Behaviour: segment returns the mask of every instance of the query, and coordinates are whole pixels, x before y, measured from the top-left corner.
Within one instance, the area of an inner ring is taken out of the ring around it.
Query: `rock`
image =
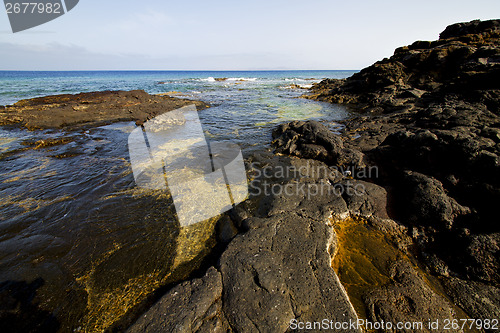
[[[171,290],[136,321],[127,331],[128,333],[151,332],[227,332],[229,328],[228,324],[222,312],[222,281],[221,274],[211,267],[203,278],[193,280],[182,283]]]
[[[496,128],[486,127],[485,126],[482,130],[481,134],[485,137],[487,137],[495,141],[496,142],[500,142],[500,129]]]
[[[275,194],[264,197],[260,202],[259,211],[262,216],[273,216],[293,211],[307,212],[309,216],[319,220],[327,221],[332,215],[340,216],[345,215],[348,210],[345,202],[341,196],[343,188],[336,188],[327,182],[312,182],[306,179],[301,179],[297,181],[293,181],[279,185],[281,191],[275,191]]]
[[[429,268],[433,273],[435,275],[447,277],[451,276],[450,275],[450,273],[449,268],[445,262],[440,258],[437,255],[433,254],[426,256],[424,252],[424,254],[425,260]]]
[[[122,121],[135,121],[138,125],[160,114],[185,106],[193,104],[201,110],[209,106],[204,103],[165,96],[150,95],[142,90],[132,91],[109,91],[85,93],[73,95],[68,94],[51,96],[22,100],[6,108],[4,112],[0,113],[0,125],[8,125],[21,126],[30,129],[62,128],[69,129],[77,129],[83,127],[91,127]]]
[[[500,72],[500,39],[499,20],[489,20],[455,24],[448,27],[441,33],[438,42],[418,41],[409,46],[398,48],[392,57],[379,61],[344,80],[328,79],[312,86],[311,94],[305,97],[328,102],[352,104],[357,109],[383,113],[408,110],[417,102],[429,97],[452,92],[469,97],[477,95],[474,91],[481,89],[500,89],[499,81],[494,79]]]
[[[471,318],[484,319],[500,318],[500,290],[498,287],[479,282],[462,280],[457,278],[444,279],[444,284],[447,294],[450,295],[453,302],[459,306],[467,312]]]
[[[459,23],[453,24],[449,26],[441,33],[439,37],[441,40],[473,34],[479,34],[477,33],[496,31],[500,32],[500,21],[496,20],[483,21],[475,20],[467,23]]]
[[[347,148],[344,148],[343,142],[338,135],[333,134],[326,126],[316,121],[296,121],[290,123],[281,125],[273,131],[273,144],[276,148],[275,152],[280,153],[293,155],[305,159],[313,159],[325,162],[330,165],[336,165],[345,168],[351,167],[357,169],[366,167],[364,160],[364,155],[360,151]]]
[[[403,98],[419,98],[423,96],[427,91],[419,89],[414,88],[412,89],[408,89],[403,91],[398,97]]]
[[[305,87],[298,84],[292,84],[290,85],[284,86],[285,89],[308,89],[308,87]]]
[[[347,169],[352,169],[357,170],[361,169],[366,168],[365,156],[360,150],[345,148],[347,149],[343,149],[337,160],[337,165]]]
[[[347,208],[341,196],[310,197],[306,193],[298,192],[290,200],[299,203],[286,209],[286,196],[270,194],[267,210],[260,210],[264,217],[249,217],[241,223],[246,232],[235,237],[227,246],[215,268],[210,268],[203,278],[185,282],[173,288],[164,296],[130,328],[128,332],[158,332],[163,331],[182,332],[237,331],[286,332],[294,321],[305,322],[321,321],[326,318],[335,322],[356,322],[357,316],[342,285],[331,266],[331,255],[336,252],[336,237],[329,220],[336,210],[341,215],[347,214]],[[356,329],[348,329],[347,332],[361,332]]]
[[[265,227],[252,229],[234,239],[222,256],[220,263],[225,288],[223,299],[224,309],[233,331],[285,332],[295,318],[301,322],[320,321],[324,318],[339,322],[355,321],[357,317],[349,301],[346,293],[330,265],[329,249],[332,241],[333,230],[325,222],[293,214],[274,215]],[[350,332],[358,330],[346,330]]]
[[[45,282],[42,278],[38,278],[29,283],[25,281],[4,281],[0,283],[0,324],[3,330],[11,332],[56,332],[61,329],[61,325],[54,315],[40,306],[35,299],[38,289],[43,286]]]
[[[238,230],[231,219],[231,218],[226,215],[224,215],[218,222],[217,226],[218,232],[218,239],[223,243],[227,243],[238,234]]]
[[[382,187],[365,181],[353,180],[348,180],[341,183],[344,187],[343,197],[351,214],[356,215],[360,215],[366,218],[372,217],[372,216],[383,219],[388,219],[389,217],[387,213],[387,191]]]
[[[316,159],[328,162],[335,161],[339,156],[343,148],[343,144],[339,137],[335,135],[324,125],[316,121],[295,121],[290,123],[279,126],[273,133],[274,144],[277,148],[277,153],[286,153],[308,159],[309,158]]]
[[[290,160],[290,164],[293,169],[297,171],[296,176],[302,179],[305,179],[317,182],[320,181],[330,181],[331,184],[337,183],[344,178],[339,168],[329,166],[325,163],[317,160],[309,159],[305,159],[295,158]]]
[[[362,305],[371,321],[427,323],[428,319],[499,318],[499,227],[494,218],[500,197],[500,87],[498,78],[500,73],[499,20],[469,22],[448,27],[436,42],[419,41],[396,50],[393,56],[378,62],[347,79],[328,79],[314,85],[308,98],[349,105],[366,114],[339,122],[344,128],[336,134],[317,121],[296,121],[279,125],[273,132],[273,145],[277,155],[261,153],[250,158],[253,184],[266,180],[277,191],[258,194],[260,187],[252,188],[253,203],[238,207],[228,214],[242,233],[234,237],[232,230],[221,232],[228,243],[219,260],[204,278],[178,285],[182,301],[177,302],[171,291],[157,304],[168,304],[169,320],[188,331],[222,328],[233,331],[289,332],[291,320],[316,321],[326,318],[342,322],[356,320],[357,316],[345,290],[331,266],[332,256],[343,259],[341,246],[350,240],[336,235],[331,225],[337,221],[347,221],[351,215],[364,217],[365,224],[357,226],[367,238],[356,244],[377,244],[369,236],[390,239],[394,246],[387,242],[374,260],[390,273],[382,283],[363,291]],[[444,287],[432,285],[438,280],[425,275],[405,258],[415,253],[421,265],[440,278]],[[277,166],[296,166],[297,172],[290,175],[276,175]],[[147,328],[146,321],[161,322],[159,311],[149,320],[141,318],[136,325]],[[257,168],[271,167],[271,175],[258,175]],[[368,176],[360,176],[360,172],[376,167],[376,172]],[[447,302],[448,297],[468,313]],[[352,249],[353,256],[367,249]],[[397,332],[413,332],[421,329],[402,329]],[[442,290],[447,293],[443,297],[434,290]],[[355,290],[354,300],[362,290]],[[424,324],[421,331],[431,331]]]
[[[437,42],[418,41],[408,46],[397,49],[392,57],[378,62],[345,80],[328,79],[314,85],[308,98],[336,103],[349,104],[354,109],[368,113],[340,122],[344,127],[338,135],[342,144],[337,145],[337,155],[329,154],[329,149],[316,141],[314,135],[308,134],[296,126],[280,125],[274,144],[277,152],[318,159],[332,166],[349,165],[359,169],[376,166],[378,173],[368,181],[388,190],[387,197],[378,192],[351,196],[344,194],[343,198],[350,212],[370,216],[374,223],[384,230],[386,219],[376,215],[375,211],[387,212],[410,232],[420,258],[435,275],[457,279],[465,284],[482,283],[489,288],[497,288],[500,282],[498,248],[499,225],[493,222],[500,196],[500,84],[500,19],[456,24],[446,28]],[[484,318],[496,316],[495,310],[484,303],[467,305],[468,310],[480,307]],[[457,294],[465,290],[461,282],[449,285],[448,293]],[[354,179],[348,187],[352,189],[361,179]],[[334,180],[343,184],[347,182],[345,177]],[[374,202],[387,208],[375,209]],[[405,248],[412,245],[402,238]]]
[[[441,296],[435,293],[411,265],[406,261],[397,261],[391,268],[391,275],[393,282],[388,285],[375,290],[371,292],[366,296],[366,300],[368,313],[368,319],[373,322],[391,322],[394,326],[397,323],[422,323],[422,327],[411,327],[399,329],[396,332],[413,332],[417,331],[428,332],[449,332],[441,326],[439,329],[429,329],[427,324],[429,319],[433,320],[438,319],[442,321],[446,319],[451,320],[458,319],[456,313],[450,304]],[[394,332],[394,329],[390,330],[381,330],[387,332]],[[453,331],[458,332],[463,332],[461,329]]]
[[[469,261],[467,268],[467,272],[472,279],[487,282],[493,282],[500,281],[500,272],[498,268],[500,265],[500,233],[495,233],[491,234],[482,234],[470,236],[470,242],[465,250],[466,254],[466,260]]]
[[[431,225],[440,228],[451,229],[454,221],[458,216],[470,213],[470,209],[459,204],[452,198],[447,195],[441,183],[437,180],[420,173],[408,171],[405,175],[405,185],[402,185],[408,190],[408,197],[406,201],[408,204],[408,222],[419,225]]]

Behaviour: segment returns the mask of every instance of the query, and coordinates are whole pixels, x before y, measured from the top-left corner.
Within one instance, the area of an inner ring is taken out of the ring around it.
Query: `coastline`
[[[299,330],[298,323],[313,323],[327,319],[329,324],[354,322],[427,323],[430,317],[445,321],[498,318],[500,314],[499,231],[494,219],[499,196],[500,117],[498,109],[500,95],[497,80],[487,80],[477,87],[477,81],[499,71],[499,24],[497,20],[486,24],[474,22],[449,26],[438,42],[421,42],[396,50],[394,58],[384,60],[347,79],[323,81],[313,86],[309,98],[336,103],[346,103],[365,113],[337,122],[337,130],[314,120],[283,122],[272,132],[273,151],[256,151],[247,157],[246,164],[251,184],[256,184],[251,199],[203,227],[204,242],[210,243],[216,238],[220,246],[206,264],[188,245],[192,231],[185,231],[179,241],[184,240],[191,251],[177,267],[190,266],[192,259],[205,270],[189,280],[185,274],[146,311],[133,307],[99,328],[133,332],[179,331],[188,332],[251,331],[280,332]],[[143,122],[166,110],[193,103],[202,108],[208,107],[205,103],[147,94],[141,90],[54,96],[23,101],[0,111],[0,125],[32,129],[57,128],[65,130],[88,128],[121,121]],[[449,85],[458,77],[428,77],[419,72],[404,72],[414,67],[402,64],[401,59],[420,59],[424,68],[429,58],[424,55],[441,53],[439,68],[448,68],[447,62],[467,66],[468,74],[457,85]],[[257,190],[268,184],[293,191],[264,194]],[[468,48],[477,51],[486,46],[490,48],[486,57],[463,51]],[[337,331],[362,332],[359,326],[333,327]],[[446,328],[433,329],[423,326],[423,332],[446,332]],[[89,112],[68,119],[68,115],[84,110]],[[285,176],[277,172],[283,169],[295,171]],[[400,332],[414,332],[415,328],[402,328]],[[377,174],[368,173],[369,168],[376,168]],[[270,174],[258,171],[270,167]],[[315,325],[308,331],[320,331]],[[146,200],[144,206],[155,206]]]
[[[338,135],[315,121],[297,121],[279,126],[273,134],[277,157],[260,156],[266,165],[277,167],[280,163],[301,165],[311,160],[332,172],[327,174],[315,173],[281,181],[281,187],[299,182],[329,187],[340,183],[346,189],[362,185],[360,193],[320,196],[312,198],[271,195],[262,199],[257,210],[250,214],[242,208],[233,212],[231,219],[244,232],[229,243],[220,260],[203,278],[182,284],[166,295],[130,328],[129,332],[146,332],[183,326],[189,331],[219,331],[234,330],[285,331],[291,327],[293,317],[312,325],[322,318],[330,318],[334,322],[357,318],[350,303],[341,315],[334,311],[318,313],[316,305],[345,288],[338,284],[335,291],[315,284],[317,274],[335,274],[331,265],[317,260],[327,254],[332,256],[335,269],[365,323],[422,323],[418,330],[426,332],[447,331],[443,323],[477,320],[490,322],[499,316],[498,243],[498,228],[487,220],[493,215],[499,171],[498,150],[498,89],[493,79],[477,87],[474,74],[450,91],[448,84],[428,84],[437,88],[428,94],[417,87],[396,85],[404,80],[404,71],[394,80],[390,71],[381,70],[375,65],[346,80],[327,80],[312,88],[313,98],[337,102],[348,102],[380,116],[366,115],[338,122],[346,126]],[[448,26],[439,42],[417,42],[414,47],[397,49],[397,57],[404,58],[406,52],[415,55],[414,49],[438,47],[441,51],[458,38],[465,48],[476,48],[484,42],[495,48],[490,54],[498,54],[499,21],[473,22]],[[281,265],[296,267],[286,258],[301,258],[308,253],[309,239],[322,239],[315,232],[326,227],[334,242],[324,240],[312,261],[304,260],[289,276]],[[478,78],[498,70],[498,63],[479,59]],[[380,177],[353,179],[352,175],[371,166],[379,167]],[[491,190],[473,201],[471,195],[452,187],[462,183],[465,191],[485,186]],[[214,312],[183,312],[197,303],[190,300],[205,296],[203,303]],[[361,289],[355,279],[374,278],[374,273],[381,276],[380,282],[367,284]],[[379,232],[389,240],[367,246]],[[281,249],[296,241],[297,235],[300,240],[292,254]],[[488,331],[491,327],[471,327],[456,331]],[[372,82],[377,95],[366,90],[362,82]],[[345,248],[351,241],[360,246],[350,254]],[[404,326],[397,331],[412,332],[418,328]],[[274,243],[282,231],[289,239]],[[272,304],[280,304],[280,315],[274,313]],[[178,303],[178,294],[192,296]],[[353,217],[361,228],[349,226]],[[476,87],[473,93],[464,91],[463,87]],[[315,296],[302,304],[306,293]],[[428,318],[439,318],[436,328]],[[348,174],[338,172],[339,168],[354,171]],[[357,83],[361,82],[361,89],[353,93]],[[321,327],[311,326],[310,331],[319,331]],[[163,313],[169,313],[167,321],[161,318]],[[381,78],[372,81],[362,76]],[[445,64],[448,59],[445,55],[440,61]],[[485,99],[473,99],[482,93]],[[489,204],[477,206],[483,199]],[[256,262],[252,257],[265,258]],[[237,304],[239,298],[247,301]],[[400,100],[390,98],[401,95]]]
[[[172,202],[166,194],[137,189],[133,181],[126,143],[128,134],[138,125],[133,122],[153,116],[156,110],[166,111],[173,104],[186,105],[194,101],[149,95],[141,91],[111,91],[46,97],[24,100],[8,108],[12,117],[18,111],[27,117],[2,128],[2,136],[6,138],[0,158],[3,168],[0,178],[0,190],[6,195],[0,213],[7,218],[6,241],[7,259],[3,264],[2,298],[7,302],[17,294],[24,295],[29,290],[36,295],[36,300],[22,299],[29,307],[2,322],[13,331],[49,325],[49,330],[66,330],[101,331],[105,328],[123,330],[148,306],[160,291],[191,276],[200,276],[208,261],[212,264],[221,253],[213,247],[221,247],[235,236],[236,228],[224,216],[187,228],[179,227],[173,219]],[[265,87],[271,106],[250,117],[243,112],[239,104],[247,104],[250,111],[263,103],[257,99],[254,103],[216,104],[208,110],[199,114],[209,126],[205,131],[207,138],[219,141],[227,136],[233,143],[245,126],[250,132],[241,135],[245,154],[250,156],[252,151],[266,151],[270,134],[262,136],[263,128],[271,128],[281,119],[312,117],[320,114],[321,104],[287,97],[301,93],[284,87],[301,79],[279,78],[229,82],[204,79],[186,79],[187,85],[197,81],[227,98],[226,93],[254,95],[262,94],[261,85]],[[37,126],[28,126],[32,115],[39,122]],[[78,120],[66,119],[65,114],[72,116],[80,112]],[[35,221],[36,227],[32,230],[24,221]],[[252,119],[264,125],[250,126]],[[53,266],[58,268],[48,272],[44,268]],[[61,117],[51,117],[55,109]],[[126,111],[132,108],[135,114],[124,112],[120,108]],[[256,145],[261,141],[266,142],[266,146]],[[21,269],[30,266],[27,274]],[[214,119],[227,121],[219,124]],[[40,240],[31,244],[31,238]],[[331,107],[332,112],[342,109]],[[241,114],[239,121],[235,109]],[[40,278],[33,281],[33,274]]]

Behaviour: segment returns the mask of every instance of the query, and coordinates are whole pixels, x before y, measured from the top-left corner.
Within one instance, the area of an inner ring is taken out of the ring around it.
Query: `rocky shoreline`
[[[460,278],[498,288],[500,282],[499,267],[499,228],[497,223],[495,206],[500,200],[500,87],[498,79],[500,72],[500,20],[454,24],[446,28],[436,42],[416,42],[410,46],[397,49],[394,56],[367,68],[330,91],[329,95],[333,100],[344,94],[349,94],[370,110],[384,115],[356,117],[345,122],[341,136],[344,149],[355,152],[348,163],[355,168],[363,168],[365,164],[379,166],[380,177],[371,181],[390,189],[393,203],[392,217],[409,227],[415,245],[433,274],[452,279]],[[386,71],[386,80],[380,79],[369,87],[370,93],[352,88],[361,81],[372,82],[371,78],[381,75],[380,66],[386,68],[399,68],[397,83],[393,81],[393,71]],[[402,102],[397,97],[413,89],[428,90]],[[314,93],[328,84],[324,82],[312,89]],[[324,91],[312,98],[327,99]],[[462,305],[472,311],[471,305]]]
[[[426,107],[432,102],[438,101],[442,103],[452,96],[464,101],[486,105],[489,109],[498,109],[498,90],[500,86],[498,79],[500,72],[499,66],[500,58],[498,52],[499,20],[481,21],[477,20],[467,23],[460,23],[449,26],[440,34],[439,41],[417,41],[410,45],[396,49],[392,57],[381,60],[346,79],[326,79],[312,87],[311,94],[305,97],[328,102],[352,105],[354,109],[375,114],[411,111],[421,107]]]
[[[416,42],[410,46],[397,49],[394,56],[379,62],[344,80],[325,80],[313,87],[308,98],[336,103],[347,103],[366,114],[340,123],[342,129],[336,133],[315,121],[298,121],[281,125],[272,133],[277,154],[255,156],[251,162],[277,170],[280,166],[302,170],[297,176],[272,180],[282,189],[299,184],[307,190],[287,195],[280,192],[261,197],[256,207],[239,206],[224,221],[243,232],[230,241],[219,262],[209,269],[204,277],[183,283],[171,290],[130,328],[130,332],[180,331],[185,332],[284,332],[298,330],[294,323],[316,322],[326,318],[335,323],[364,319],[373,322],[424,322],[421,332],[446,332],[443,322],[464,319],[492,320],[500,317],[500,232],[497,222],[496,206],[500,200],[500,126],[498,73],[500,69],[500,20],[450,25],[436,42]],[[453,329],[457,332],[492,330],[484,326]],[[428,320],[440,319],[439,329],[426,327]],[[328,195],[318,195],[317,186],[327,190]],[[415,332],[416,328],[402,328],[397,332]],[[370,168],[376,168],[376,175],[370,174]],[[319,331],[317,326],[306,331]]]
[[[220,246],[199,276],[173,286],[142,314],[143,303],[107,330],[135,332],[260,332],[321,331],[316,322],[338,332],[361,332],[370,328],[369,323],[422,323],[422,327],[372,329],[384,332],[461,332],[492,331],[484,323],[500,317],[500,229],[497,224],[496,207],[500,201],[500,20],[454,24],[445,29],[437,42],[419,42],[397,49],[393,57],[381,61],[344,80],[325,80],[313,86],[307,98],[349,105],[361,115],[329,126],[313,121],[296,121],[279,125],[273,132],[273,151],[255,153],[246,161],[250,184],[251,198],[222,216],[217,223],[217,235]],[[143,91],[90,93],[53,96],[21,101],[12,106],[0,107],[0,125],[40,129],[55,128],[78,129],[122,121],[135,121],[139,124],[163,112],[194,103],[200,108],[208,107],[204,103],[148,94]],[[482,320],[482,328],[445,329],[443,322],[470,318]],[[429,327],[429,321],[440,320],[440,327]],[[57,144],[37,141],[34,146]]]

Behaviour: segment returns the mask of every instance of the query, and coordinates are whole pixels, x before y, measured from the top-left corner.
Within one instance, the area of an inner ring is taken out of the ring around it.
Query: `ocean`
[[[138,189],[135,185],[128,154],[127,139],[135,123],[118,123],[82,131],[47,130],[32,132],[22,129],[0,127],[0,288],[7,286],[12,290],[31,290],[28,309],[31,326],[48,325],[59,331],[98,332],[110,327],[146,299],[158,288],[185,278],[197,267],[214,246],[214,219],[183,229],[176,222],[171,200],[165,193]],[[170,71],[24,72],[0,71],[0,105],[8,105],[24,99],[47,95],[109,90],[125,90],[142,89],[151,94],[168,94],[181,98],[201,100],[212,106],[198,113],[208,141],[228,141],[239,145],[245,156],[270,148],[271,132],[279,123],[295,120],[315,119],[335,128],[337,121],[350,116],[345,107],[298,98],[314,83],[324,78],[343,78],[352,75],[355,71],[254,71],[248,72]],[[49,139],[62,139],[66,144],[43,147],[37,143]]]
[[[318,82],[323,78],[343,78],[352,75],[354,71],[198,71],[136,71],[52,72],[22,72],[0,71],[0,105],[8,105],[23,99],[49,95],[109,90],[127,90],[142,89],[151,94],[171,93],[172,96],[201,100],[213,106],[209,111],[200,115],[207,136],[221,140],[230,139],[234,144],[263,144],[269,141],[269,135],[263,135],[264,129],[279,122],[308,119],[326,120],[343,119],[346,115],[345,108],[324,103],[298,99],[313,83]],[[0,131],[0,138],[6,135]],[[225,77],[224,81],[217,80]]]

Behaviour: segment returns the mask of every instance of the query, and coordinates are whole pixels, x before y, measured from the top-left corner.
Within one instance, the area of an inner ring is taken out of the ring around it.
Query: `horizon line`
[[[223,70],[221,69],[215,70],[209,69],[205,70],[197,69],[191,69],[187,70],[181,69],[89,69],[67,70],[41,70],[19,69],[0,69],[0,72],[86,72],[90,71],[97,72],[136,72],[140,71],[161,72],[225,72],[270,72],[274,71],[278,72],[289,71],[358,71],[361,69],[251,69],[253,70],[243,69],[240,70],[236,69]]]

